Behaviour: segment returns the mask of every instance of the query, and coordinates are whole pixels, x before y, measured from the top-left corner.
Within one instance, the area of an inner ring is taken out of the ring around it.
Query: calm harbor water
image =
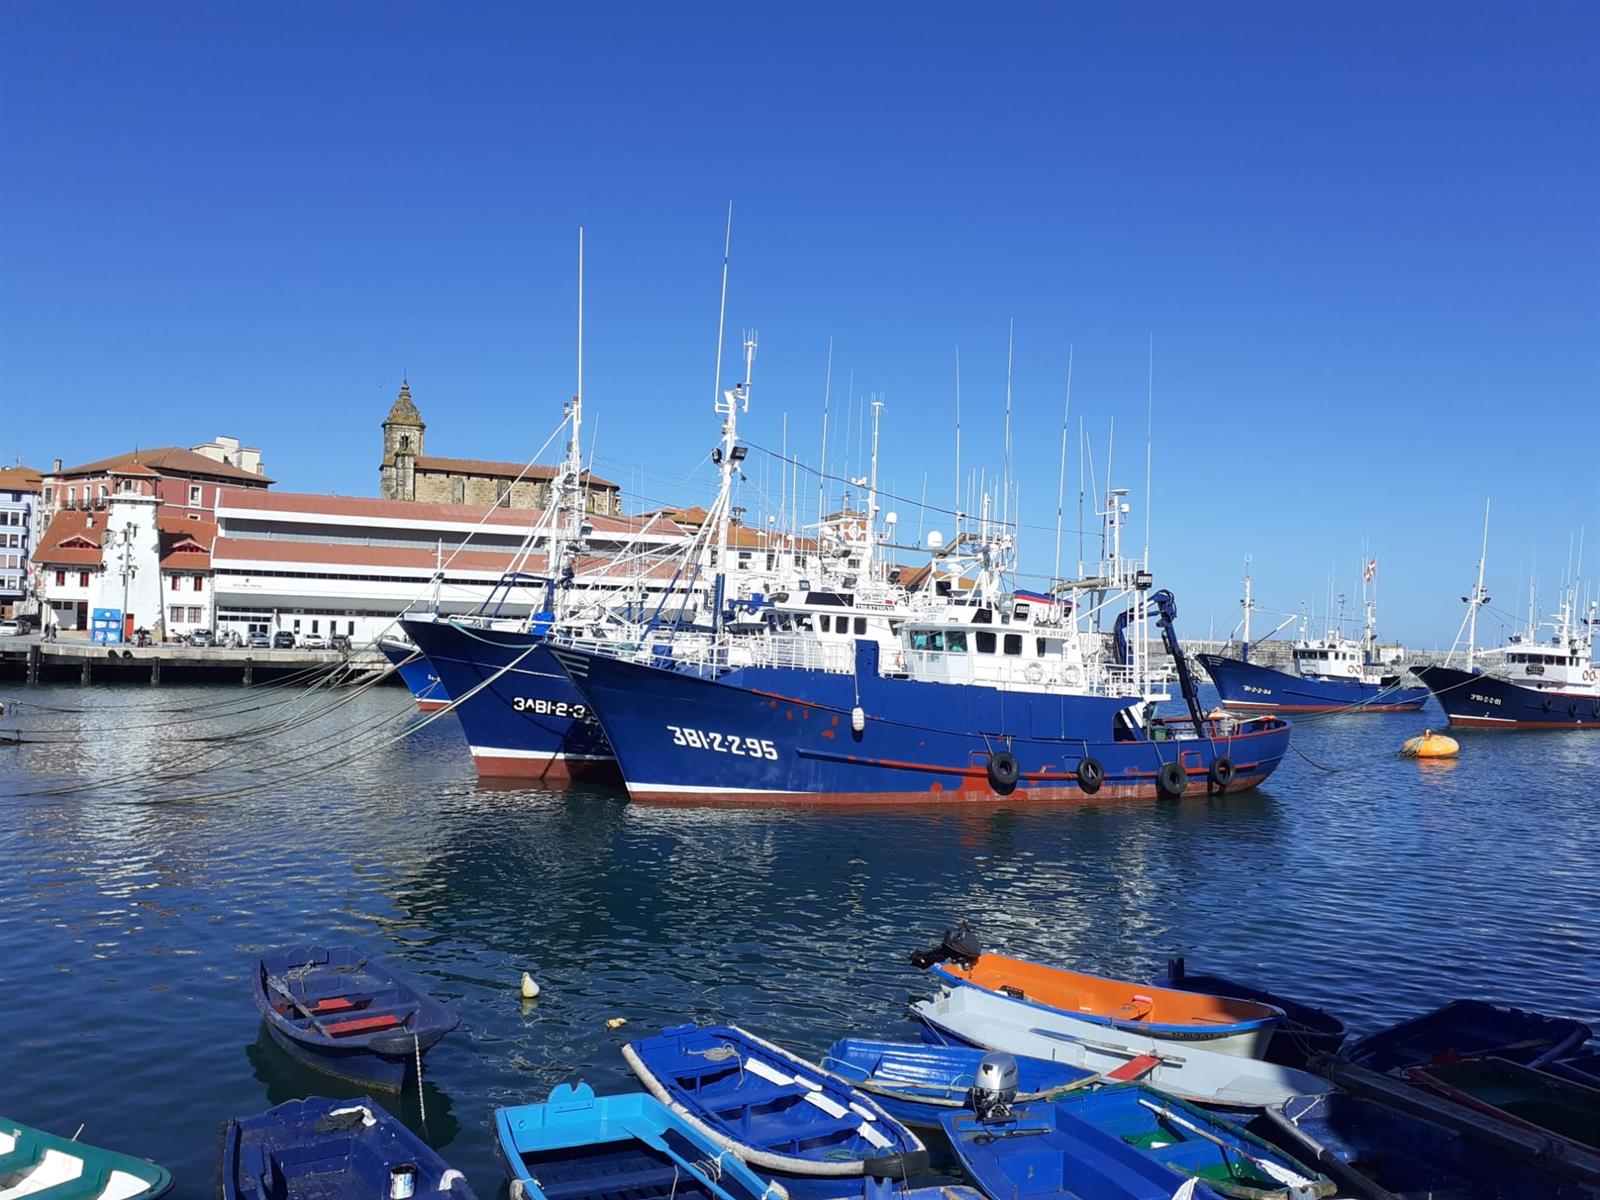
[[[914,1037],[903,1003],[927,990],[904,956],[966,916],[992,947],[1126,977],[1157,972],[1171,954],[1327,1004],[1361,1031],[1461,995],[1493,998],[1600,1022],[1600,735],[1466,735],[1459,762],[1423,767],[1393,754],[1428,716],[1341,717],[1300,723],[1294,745],[1329,773],[1292,754],[1266,789],[1228,798],[1063,807],[857,813],[640,807],[608,792],[479,787],[453,717],[387,743],[411,718],[401,691],[370,691],[311,721],[324,700],[268,691],[7,686],[0,693],[25,704],[0,722],[38,739],[0,754],[0,990],[13,1017],[0,1044],[0,1113],[156,1159],[176,1172],[178,1197],[211,1195],[219,1121],[302,1095],[359,1093],[295,1065],[264,1037],[247,991],[247,962],[261,948],[292,942],[357,940],[392,958],[461,1010],[463,1025],[427,1057],[426,1135],[484,1196],[502,1187],[488,1125],[494,1105],[535,1100],[575,1074],[606,1090],[631,1085],[618,1045],[668,1022],[729,1018],[814,1056],[847,1032]],[[526,968],[545,988],[537,1002],[521,1002],[516,985]],[[415,1092],[389,1106],[423,1130]]]

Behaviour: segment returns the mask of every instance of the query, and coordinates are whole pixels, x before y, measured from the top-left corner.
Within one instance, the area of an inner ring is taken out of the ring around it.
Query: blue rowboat
[[[1591,1037],[1591,1029],[1580,1022],[1472,1000],[1461,1000],[1359,1039],[1345,1051],[1348,1061],[1378,1072],[1398,1073],[1410,1068],[1491,1055],[1527,1066],[1540,1067],[1574,1051]]]
[[[143,1159],[81,1143],[74,1138],[49,1133],[0,1116],[0,1197],[36,1197],[40,1200],[155,1200],[172,1188],[172,1176],[165,1168]]]
[[[450,697],[428,659],[413,644],[390,638],[381,638],[378,643],[379,648],[410,691],[420,711],[431,712],[446,708],[450,702]]]
[[[464,1179],[403,1124],[365,1097],[355,1100],[310,1099],[291,1101],[254,1116],[229,1119],[222,1127],[218,1188],[219,1200],[383,1200],[413,1197],[417,1200],[475,1200]]]
[[[557,1085],[546,1103],[498,1108],[494,1115],[496,1142],[512,1182],[512,1200],[751,1200],[782,1200],[782,1189],[758,1176],[738,1158],[658,1100],[641,1092],[597,1098],[588,1083]]]
[[[1372,1098],[1339,1092],[1319,1097],[1299,1097],[1254,1119],[1249,1128],[1331,1177],[1341,1188],[1362,1197],[1454,1197],[1463,1200],[1515,1200],[1537,1195],[1547,1200],[1580,1194],[1576,1185],[1548,1175],[1494,1148],[1465,1138],[1460,1131]]]
[[[650,1092],[716,1143],[764,1174],[774,1176],[792,1196],[814,1198],[861,1196],[869,1179],[901,1182],[927,1166],[928,1153],[920,1139],[871,1098],[837,1076],[733,1025],[682,1025],[623,1047],[624,1058]]]
[[[971,1107],[971,1094],[979,1064],[987,1052],[976,1048],[847,1038],[836,1042],[821,1062],[824,1068],[845,1079],[877,1100],[891,1115],[904,1123],[936,1127],[949,1111]],[[1095,1072],[1056,1062],[1022,1056],[1017,1059],[1019,1099],[1033,1101],[1101,1078]]]
[[[1195,1200],[1225,1197],[1241,1200],[1308,1200],[1333,1194],[1334,1182],[1259,1137],[1203,1110],[1137,1084],[1122,1084],[1079,1093],[1053,1103],[1019,1106],[1006,1117],[985,1121],[970,1113],[947,1114],[941,1123],[965,1169],[992,1200],[1055,1200],[1170,1200],[1189,1179]]]
[[[1195,974],[1187,971],[1184,958],[1178,957],[1170,960],[1166,976],[1153,981],[1155,986],[1259,1002],[1278,1008],[1284,1013],[1264,1056],[1267,1060],[1303,1070],[1318,1056],[1336,1054],[1348,1035],[1344,1021],[1319,1007],[1216,974]]]
[[[460,1021],[457,1013],[392,972],[387,966],[358,947],[299,946],[267,954],[256,960],[251,974],[252,993],[270,1034],[293,1057],[317,1070],[384,1090],[401,1091],[407,1076],[420,1070],[420,1058]]]

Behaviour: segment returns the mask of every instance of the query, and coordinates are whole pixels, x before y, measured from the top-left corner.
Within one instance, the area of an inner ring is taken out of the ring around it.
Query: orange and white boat
[[[1117,1030],[1164,1042],[1185,1043],[1216,1052],[1251,1058],[1263,1057],[1273,1034],[1285,1015],[1278,1007],[1260,1002],[1158,987],[1072,971],[982,951],[970,930],[962,926],[948,933],[939,947],[912,955],[912,962],[953,987],[971,987],[1008,1000],[1023,1008],[1037,1008],[1083,1026],[1082,1036],[1111,1040]]]

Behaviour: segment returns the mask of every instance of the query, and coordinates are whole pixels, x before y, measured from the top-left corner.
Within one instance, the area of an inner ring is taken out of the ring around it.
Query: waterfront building
[[[38,501],[42,482],[42,472],[19,465],[0,469],[0,617],[10,617],[32,611],[31,602],[32,594],[30,557],[37,540]]]
[[[402,611],[466,613],[487,601],[505,572],[515,568],[534,576],[545,568],[542,554],[523,559],[521,548],[545,518],[539,510],[275,492],[258,489],[224,489],[216,507],[217,535],[210,556],[218,634],[291,631],[345,635],[358,645],[387,632]],[[662,556],[687,542],[689,531],[660,515],[629,517],[593,514],[585,522],[584,542],[589,554],[578,562],[579,585],[636,586],[644,596],[657,596],[668,586],[674,565]],[[506,617],[526,616],[542,601],[543,588],[531,580],[498,593],[496,611]]]
[[[383,454],[380,466],[380,498],[394,501],[542,510],[550,506],[557,468],[486,460],[443,457],[424,453],[426,426],[413,399],[408,381],[404,381],[383,425]],[[584,472],[582,477],[587,511],[604,517],[621,515],[621,493],[619,485]]]
[[[213,441],[192,447],[194,452],[219,462],[237,467],[255,475],[263,475],[260,449],[242,446],[239,439],[219,434]]]
[[[226,487],[266,490],[273,481],[260,472],[259,452],[249,451],[254,470],[179,446],[136,450],[64,469],[59,458],[42,480],[41,503],[46,519],[61,509],[101,510],[115,494],[153,494],[169,511],[198,520],[210,519],[219,489]]]

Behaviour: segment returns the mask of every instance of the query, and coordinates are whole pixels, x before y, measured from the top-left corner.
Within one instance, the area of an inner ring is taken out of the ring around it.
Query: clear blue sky
[[[883,473],[900,493],[951,503],[954,349],[962,356],[964,467],[1001,468],[1007,322],[1015,320],[1014,465],[1023,500],[1025,569],[1049,571],[1068,342],[1076,344],[1073,404],[1101,445],[1116,417],[1119,481],[1142,490],[1147,343],[1155,341],[1154,567],[1178,594],[1187,635],[1232,625],[1243,554],[1253,553],[1261,603],[1286,610],[1355,586],[1363,542],[1379,557],[1385,631],[1425,646],[1452,637],[1477,553],[1483,498],[1495,498],[1489,574],[1497,603],[1511,608],[1536,555],[1549,592],[1582,525],[1600,567],[1600,15],[1591,3],[928,5],[52,4],[19,0],[0,7],[0,452],[40,465],[231,433],[261,447],[280,488],[374,494],[381,419],[407,371],[435,453],[507,459],[533,453],[573,388],[576,227],[588,235],[586,392],[601,471],[653,502],[705,498],[710,471],[687,477],[716,437],[710,402],[724,209],[735,202],[729,375],[741,326],[761,329],[750,438],[777,446],[782,423],[815,465],[828,338],[834,338],[833,427],[841,425],[849,386],[884,395]]]

